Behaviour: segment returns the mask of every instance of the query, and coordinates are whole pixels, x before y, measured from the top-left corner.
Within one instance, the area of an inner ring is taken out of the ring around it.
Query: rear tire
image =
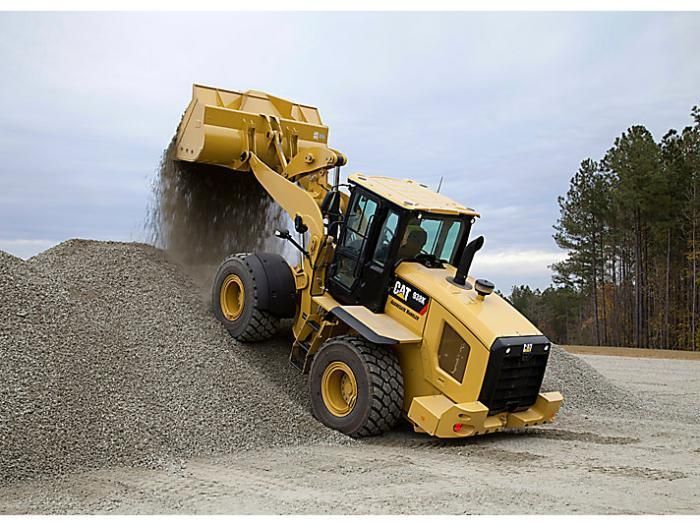
[[[212,289],[212,305],[215,315],[234,338],[243,342],[259,342],[270,338],[276,334],[280,325],[280,319],[271,313],[260,309],[259,304],[258,288],[253,269],[246,261],[247,254],[236,254],[223,261],[219,267],[215,276]]]
[[[342,336],[327,340],[319,350],[312,363],[309,378],[311,401],[314,416],[325,425],[353,437],[364,437],[380,435],[395,426],[401,417],[404,394],[402,373],[397,357],[391,348],[376,345],[356,336]]]

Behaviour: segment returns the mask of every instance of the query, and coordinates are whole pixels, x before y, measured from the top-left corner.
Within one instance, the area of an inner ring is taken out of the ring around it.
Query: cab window
[[[348,220],[348,230],[362,237],[366,237],[367,231],[377,209],[377,202],[365,195],[361,195],[356,201],[354,205]]]
[[[358,266],[363,252],[364,252],[370,227],[375,217],[378,207],[378,202],[367,195],[360,194],[355,200],[348,218],[343,239],[337,250],[337,270],[335,274],[335,279],[347,288],[352,288],[358,273]]]
[[[399,220],[399,215],[390,210],[381,228],[376,248],[372,260],[376,263],[382,266],[386,263],[391,247],[392,242],[395,236]]]
[[[439,348],[438,360],[440,368],[457,381],[462,383],[470,351],[470,346],[447,322],[443,326],[443,331]]]
[[[422,254],[430,255],[444,262],[452,262],[457,249],[457,243],[465,226],[465,221],[457,217],[426,217],[420,214],[411,218],[401,241],[398,254],[398,259],[412,259]]]

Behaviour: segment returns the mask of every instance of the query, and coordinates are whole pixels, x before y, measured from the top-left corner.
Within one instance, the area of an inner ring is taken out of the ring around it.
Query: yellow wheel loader
[[[485,241],[482,236],[468,241],[478,213],[415,181],[359,174],[349,175],[347,184],[340,184],[340,167],[347,163],[344,154],[328,147],[328,129],[322,122],[317,109],[254,91],[237,92],[194,85],[192,98],[177,132],[176,155],[179,161],[214,164],[232,169],[232,177],[251,171],[273,200],[288,213],[298,235],[280,229],[274,234],[292,244],[300,255],[300,264],[290,265],[281,255],[269,253],[236,254],[223,261],[213,282],[212,303],[217,316],[235,339],[258,342],[275,335],[281,319],[294,318],[290,363],[308,376],[313,415],[327,426],[355,437],[380,435],[405,417],[417,431],[444,438],[464,437],[552,422],[563,400],[559,392],[539,393],[551,346],[547,338],[508,302],[495,293],[492,282],[468,276],[472,260]]]

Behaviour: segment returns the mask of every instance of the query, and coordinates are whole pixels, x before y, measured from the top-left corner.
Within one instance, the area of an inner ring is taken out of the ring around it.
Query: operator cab
[[[429,268],[443,268],[445,263],[457,267],[472,225],[478,215],[473,209],[465,207],[415,181],[366,176],[355,174],[348,177],[352,187],[346,212],[338,236],[334,259],[327,274],[327,288],[338,301],[344,304],[360,304],[377,313],[383,309],[396,268],[402,261],[418,262]]]

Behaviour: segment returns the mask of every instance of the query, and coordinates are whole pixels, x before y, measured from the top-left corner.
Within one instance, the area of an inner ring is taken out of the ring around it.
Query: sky
[[[542,288],[551,284],[550,264],[566,256],[551,239],[558,212],[557,197],[567,192],[569,180],[585,157],[601,158],[617,136],[631,125],[644,124],[659,140],[668,129],[688,125],[690,108],[700,102],[700,13],[352,13],[0,13],[0,249],[25,258],[69,238],[141,241],[152,176],[190,98],[192,82],[236,90],[256,89],[318,108],[330,131],[329,145],[350,158],[344,171],[414,179],[435,187],[442,176],[442,193],[478,210],[482,216],[471,231],[487,239],[470,273],[493,281],[503,292],[520,283]]]

